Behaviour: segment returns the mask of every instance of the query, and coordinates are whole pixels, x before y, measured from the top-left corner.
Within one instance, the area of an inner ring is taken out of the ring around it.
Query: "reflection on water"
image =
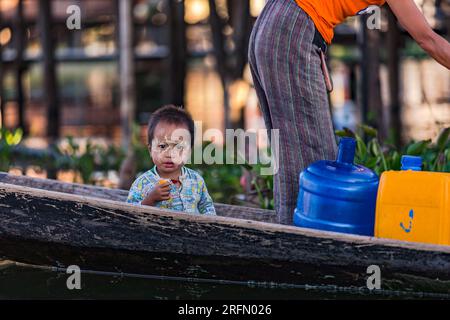
[[[360,292],[344,290],[336,290],[313,288],[280,288],[260,287],[251,285],[202,283],[189,281],[182,281],[129,277],[83,273],[81,277],[82,290],[67,290],[66,282],[69,275],[63,272],[58,272],[15,265],[14,263],[2,265],[0,260],[0,299],[153,299],[157,300],[196,299],[270,299],[283,300],[306,299],[405,299],[418,296],[413,294],[409,295],[369,294],[365,292]]]

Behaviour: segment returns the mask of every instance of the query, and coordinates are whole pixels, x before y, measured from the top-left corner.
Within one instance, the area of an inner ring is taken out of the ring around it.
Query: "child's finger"
[[[163,180],[159,180],[158,183],[158,184],[162,186],[166,186],[169,185],[169,181],[167,180],[161,179]]]
[[[168,184],[162,185],[160,186],[161,190],[170,190],[170,184],[166,183]]]

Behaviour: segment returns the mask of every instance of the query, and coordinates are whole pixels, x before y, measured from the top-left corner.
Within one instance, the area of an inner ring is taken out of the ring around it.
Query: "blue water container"
[[[294,222],[295,226],[352,234],[373,236],[374,232],[375,210],[379,178],[372,170],[353,163],[355,154],[356,141],[352,138],[342,138],[339,145],[338,157],[336,161],[321,160],[314,163],[300,173],[299,192],[297,204],[294,215]]]

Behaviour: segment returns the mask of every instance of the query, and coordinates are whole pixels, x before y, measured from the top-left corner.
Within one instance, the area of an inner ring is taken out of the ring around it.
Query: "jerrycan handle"
[[[356,140],[352,138],[348,137],[344,137],[340,140],[337,158],[337,162],[342,164],[353,165],[354,161],[356,146]]]

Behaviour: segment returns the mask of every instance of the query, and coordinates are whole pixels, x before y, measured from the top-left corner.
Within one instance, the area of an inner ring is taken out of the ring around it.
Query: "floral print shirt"
[[[182,167],[182,174],[179,178],[181,185],[180,187],[170,181],[170,193],[171,199],[157,202],[156,201],[155,206],[160,208],[186,212],[186,213],[212,215],[216,214],[213,202],[208,192],[203,178],[195,171],[186,167]],[[130,189],[128,197],[126,201],[132,204],[140,205],[147,195],[161,179],[157,171],[155,166],[137,178]]]

